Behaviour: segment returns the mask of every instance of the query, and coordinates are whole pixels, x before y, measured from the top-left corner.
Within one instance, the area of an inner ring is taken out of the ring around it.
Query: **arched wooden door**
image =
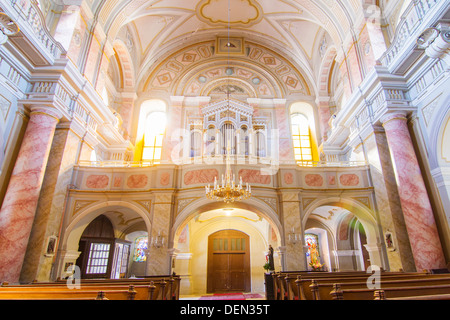
[[[235,230],[222,230],[210,235],[208,239],[208,266],[207,293],[228,292],[248,292],[251,290],[250,275],[250,251],[249,236],[242,232]]]

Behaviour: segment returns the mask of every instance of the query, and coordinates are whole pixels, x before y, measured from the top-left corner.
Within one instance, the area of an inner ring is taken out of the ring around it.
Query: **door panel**
[[[208,268],[207,293],[238,291],[250,291],[250,277],[249,238],[247,234],[234,230],[223,230],[210,235],[208,243]]]

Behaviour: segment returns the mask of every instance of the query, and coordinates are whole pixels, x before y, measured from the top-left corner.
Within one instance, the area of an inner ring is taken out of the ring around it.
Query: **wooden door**
[[[223,230],[210,235],[208,241],[208,266],[207,293],[228,292],[250,292],[250,267],[249,244],[249,236],[239,231],[233,230]]]

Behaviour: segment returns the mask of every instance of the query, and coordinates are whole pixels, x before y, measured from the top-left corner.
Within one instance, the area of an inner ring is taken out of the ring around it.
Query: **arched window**
[[[142,157],[142,161],[151,161],[155,164],[159,164],[161,160],[163,138],[165,133],[166,125],[166,116],[164,112],[151,112],[147,117],[145,125],[144,142]]]
[[[311,138],[309,123],[307,118],[302,114],[293,114],[291,117],[293,143],[295,160],[298,162],[303,161],[312,161],[313,159],[312,155]]]
[[[148,259],[146,254],[148,249],[148,237],[146,236],[142,236],[135,239],[135,245],[133,258],[133,261],[138,262],[144,262]]]

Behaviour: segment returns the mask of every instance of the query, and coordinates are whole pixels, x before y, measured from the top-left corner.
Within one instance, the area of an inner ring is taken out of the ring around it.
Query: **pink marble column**
[[[387,139],[393,164],[401,205],[412,250],[417,271],[421,271],[425,269],[430,269],[445,268],[446,264],[434,217],[430,202],[421,172],[407,125],[407,120],[405,114],[399,113],[388,115],[381,119]]]
[[[5,196],[0,212],[0,281],[18,282],[20,275],[34,218],[50,150],[55,129],[62,115],[55,109],[37,106],[31,108],[30,118]]]

